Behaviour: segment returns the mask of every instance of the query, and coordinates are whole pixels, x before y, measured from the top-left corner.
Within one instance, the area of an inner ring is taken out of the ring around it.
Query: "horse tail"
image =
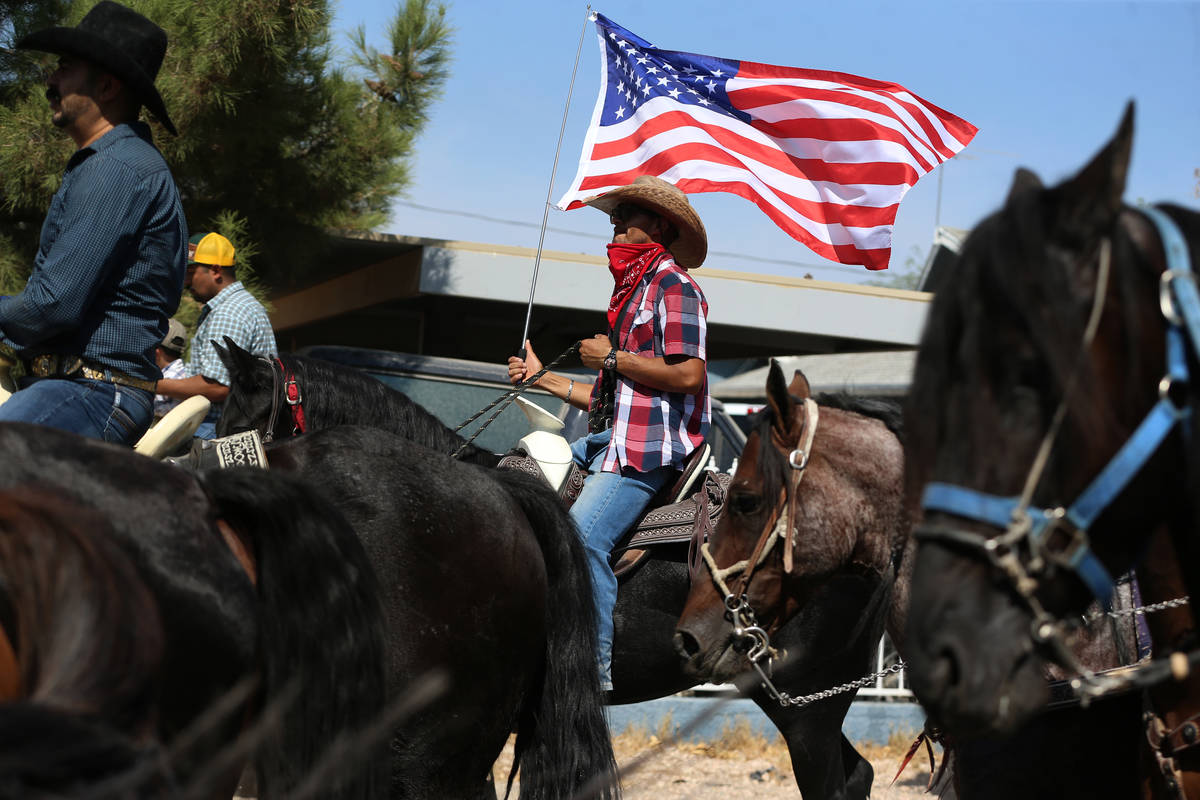
[[[609,798],[619,796],[617,770],[599,685],[596,654],[596,626],[591,584],[584,548],[573,523],[553,491],[537,479],[510,469],[491,472],[524,511],[541,547],[547,575],[546,628],[544,672],[540,687],[531,686],[519,722],[513,773],[520,764],[522,800],[537,800],[577,796],[587,786],[590,797]]]
[[[222,518],[249,539],[256,561],[259,604],[259,644],[265,706],[277,701],[284,705],[280,734],[268,737],[255,756],[260,798],[284,798],[304,779],[303,769],[317,764],[324,751],[341,735],[342,740],[367,727],[379,712],[386,697],[382,608],[375,576],[359,540],[342,515],[296,478],[249,468],[207,472],[202,479]],[[386,740],[356,751],[363,764],[349,765],[321,797],[349,800],[382,796],[387,780]]]

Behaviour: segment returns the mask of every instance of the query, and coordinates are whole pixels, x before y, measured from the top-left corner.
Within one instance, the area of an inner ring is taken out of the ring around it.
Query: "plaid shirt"
[[[79,356],[139,378],[153,380],[160,377],[153,351],[167,331],[167,319],[177,308],[183,287],[188,235],[178,192],[165,160],[151,142],[149,127],[141,123],[119,124],[96,141],[72,154],[46,217],[29,280],[20,294],[0,298],[0,340],[26,359],[45,353]]]
[[[277,356],[277,348],[270,321],[264,308],[243,285],[239,280],[223,289],[205,304],[192,345],[188,371],[189,375],[202,375],[226,386],[230,385],[229,373],[213,346],[213,341],[224,347],[224,337],[228,336],[240,347],[257,356]]]
[[[706,375],[700,390],[694,394],[658,391],[618,374],[614,403],[612,438],[601,467],[602,471],[617,472],[625,466],[644,473],[662,466],[681,466],[686,456],[703,443],[709,428],[711,407]],[[706,328],[707,302],[695,281],[668,257],[643,278],[619,323],[618,348],[645,357],[680,355],[706,360]],[[594,386],[592,402],[600,384],[598,380]]]

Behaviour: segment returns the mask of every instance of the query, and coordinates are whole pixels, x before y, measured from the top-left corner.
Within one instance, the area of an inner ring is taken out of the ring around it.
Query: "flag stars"
[[[646,70],[647,74],[655,75],[660,71],[656,67],[652,65]]]
[[[681,94],[680,90],[676,88],[672,88],[668,93],[672,98],[677,100]]]
[[[624,107],[619,107],[615,112],[615,117],[619,119],[624,117],[626,110]]]
[[[665,77],[658,79],[658,84],[659,86],[663,86],[668,85],[669,81],[669,79]]]
[[[716,83],[711,81],[705,85],[707,89],[710,94],[714,92],[716,87]]]
[[[718,69],[711,72],[712,77],[720,78],[724,73],[723,71]]]

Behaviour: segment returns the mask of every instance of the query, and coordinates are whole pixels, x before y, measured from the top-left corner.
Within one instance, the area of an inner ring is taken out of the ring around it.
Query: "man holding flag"
[[[706,368],[706,299],[686,270],[702,265],[707,252],[706,230],[682,191],[661,179],[647,176],[584,202],[607,213],[614,229],[608,255],[615,286],[607,307],[608,333],[581,342],[580,356],[585,366],[598,370],[598,380],[590,386],[550,372],[540,377],[537,385],[576,407],[589,411],[589,434],[572,444],[573,459],[589,473],[571,511],[587,550],[597,611],[599,672],[602,689],[611,690],[612,617],[618,585],[607,558],[620,538],[635,523],[657,491],[674,478],[687,456],[703,443],[709,426],[710,408]],[[509,379],[515,384],[543,368],[528,341],[526,358],[513,357],[508,360]]]
[[[608,309],[609,333],[580,343],[583,365],[599,370],[599,380],[591,386],[548,372],[536,384],[589,414],[589,434],[572,445],[575,460],[588,470],[584,486],[571,511],[588,551],[597,608],[601,685],[612,689],[610,666],[617,583],[607,560],[614,545],[707,434],[710,411],[705,362],[707,302],[685,270],[701,265],[707,252],[707,235],[684,192],[729,191],[754,202],[783,230],[824,258],[884,270],[890,258],[891,237],[899,202],[916,180],[969,144],[977,128],[894,84],[842,73],[783,67],[659,49],[599,14],[594,14],[603,62],[601,87],[576,177],[557,207],[565,210],[590,205],[608,213],[615,230],[608,254],[615,285]],[[542,368],[528,341],[525,358],[509,358],[509,378],[515,385]]]

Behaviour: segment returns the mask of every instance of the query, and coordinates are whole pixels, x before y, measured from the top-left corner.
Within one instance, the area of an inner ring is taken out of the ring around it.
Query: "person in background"
[[[182,357],[187,344],[186,329],[178,320],[171,318],[168,322],[168,331],[162,342],[155,348],[155,360],[164,378],[175,379],[186,377],[187,373]],[[154,417],[156,422],[164,416],[182,400],[158,394],[154,400]]]
[[[168,45],[166,33],[147,18],[119,4],[105,0],[94,6],[75,27],[55,27],[34,32],[17,41],[17,48],[58,54],[58,63],[46,80],[52,122],[76,144],[42,227],[39,245],[27,284],[19,294],[0,298],[0,350],[26,365],[18,390],[0,408],[0,420],[30,422],[132,446],[151,424],[154,382],[161,373],[152,356],[181,297],[186,259],[187,230],[177,187],[165,160],[153,144],[149,126],[138,119],[144,105],[171,135],[176,132],[154,83]]]
[[[221,406],[229,392],[229,374],[213,343],[223,345],[226,336],[253,355],[275,357],[278,351],[268,315],[263,307],[236,277],[235,251],[231,241],[217,233],[194,234],[189,243],[188,262],[185,284],[196,300],[204,303],[187,366],[187,377],[175,379],[165,377],[157,382],[156,392],[167,397],[182,399],[198,394],[207,397],[213,404],[209,413],[194,435],[201,439],[214,439]]]
[[[588,471],[580,494],[570,511],[587,549],[598,622],[598,656],[601,689],[611,690],[611,657],[617,581],[609,564],[609,554],[626,531],[636,522],[655,494],[677,475],[688,455],[705,441],[711,414],[706,368],[706,301],[697,283],[685,270],[702,265],[708,248],[704,226],[681,190],[657,177],[641,176],[632,183],[584,201],[606,213],[613,227],[612,243],[608,246],[609,268],[615,283],[608,305],[608,333],[581,341],[580,356],[584,366],[598,370],[598,380],[590,386],[551,372],[540,377],[536,384],[576,407],[589,410],[589,433],[572,444],[573,459]],[[542,364],[527,341],[525,357],[508,359],[509,378],[514,385],[541,370]]]

